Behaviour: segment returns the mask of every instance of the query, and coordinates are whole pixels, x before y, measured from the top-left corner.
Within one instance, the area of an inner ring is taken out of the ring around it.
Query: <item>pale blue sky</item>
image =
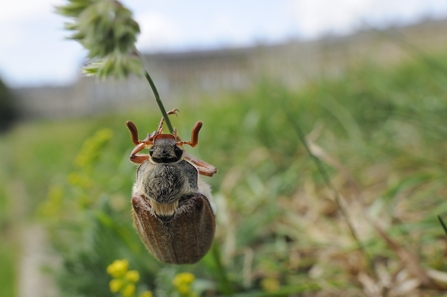
[[[447,17],[447,0],[441,0],[244,0],[207,1],[201,0],[144,0],[122,0],[133,12],[142,29],[137,45],[140,51],[186,50],[193,49],[245,46],[260,42],[264,43],[279,42],[292,38],[313,39],[327,33],[346,34],[361,27],[363,22],[379,27],[395,24],[413,23],[427,16],[438,18]],[[85,54],[80,45],[73,41],[63,40],[68,34],[62,28],[66,19],[53,13],[53,5],[65,3],[64,0],[20,0],[3,3],[0,13],[0,75],[6,83],[14,87],[33,85],[58,85],[72,83],[79,75],[79,68]]]

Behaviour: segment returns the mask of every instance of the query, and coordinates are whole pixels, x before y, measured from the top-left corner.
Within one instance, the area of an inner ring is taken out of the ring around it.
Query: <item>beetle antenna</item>
[[[127,120],[126,125],[129,130],[131,134],[132,142],[136,145],[137,145],[141,142],[138,139],[138,131],[136,126],[132,121],[128,121]]]
[[[178,144],[179,145],[187,144],[191,146],[191,147],[195,147],[198,143],[198,135],[201,128],[203,124],[201,121],[197,121],[199,122],[196,122],[192,130],[191,135],[191,139],[192,140],[183,142],[184,141],[179,141]]]

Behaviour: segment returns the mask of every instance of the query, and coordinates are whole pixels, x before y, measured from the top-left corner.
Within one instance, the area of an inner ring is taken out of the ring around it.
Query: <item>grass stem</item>
[[[221,255],[219,247],[217,243],[214,243],[211,248],[212,257],[213,259],[219,281],[220,290],[224,295],[228,295],[232,296],[233,292],[233,290],[230,282],[228,278],[226,269],[224,267],[222,262]]]
[[[145,76],[154,94],[155,98],[163,117],[168,128],[170,132],[171,133],[175,132],[168,116],[165,108],[159,94],[154,82],[153,81],[151,77],[147,71],[145,71]]]
[[[437,216],[437,217],[443,229],[447,236],[447,227],[443,220],[442,219],[440,215]]]

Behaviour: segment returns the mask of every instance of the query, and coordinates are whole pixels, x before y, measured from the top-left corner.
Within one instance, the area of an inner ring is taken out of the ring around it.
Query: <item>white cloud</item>
[[[0,10],[0,38],[3,42],[0,48],[0,66],[2,78],[11,86],[21,85],[25,82],[34,84],[63,83],[72,79],[76,68],[80,62],[79,55],[80,47],[72,42],[64,41],[64,37],[69,33],[62,31],[64,19],[54,13],[54,5],[59,3],[54,0],[22,0],[20,1],[11,1]]]
[[[205,40],[209,43],[213,44],[229,45],[229,46],[233,45],[242,44],[249,42],[253,34],[252,33],[253,28],[250,26],[242,26],[239,20],[231,15],[222,13],[220,13],[212,18],[211,22],[198,33],[198,38]]]
[[[22,0],[18,1],[10,1],[6,4],[2,5],[2,9],[0,11],[0,23],[13,20],[14,21],[22,19],[27,19],[40,16],[44,14],[48,15],[54,12],[54,5],[62,3],[62,0]]]
[[[294,19],[293,21],[299,33],[305,37],[315,37],[328,32],[343,34],[351,32],[356,29],[363,26],[365,22],[368,24],[380,27],[396,24],[404,24],[414,22],[425,15],[445,15],[447,12],[447,1],[443,0],[339,0],[335,1],[321,0],[291,0],[289,5],[291,9],[291,15]]]
[[[137,46],[139,50],[160,50],[172,46],[181,42],[182,38],[178,24],[173,20],[163,14],[151,11],[145,13],[136,15],[136,19],[140,26],[141,32],[137,42]]]
[[[331,2],[324,0],[315,0],[311,1],[307,0],[296,0],[291,2],[291,8],[292,16],[295,17],[295,23],[300,34],[305,37],[313,37],[329,31],[334,31],[338,33],[346,33],[355,25],[356,17],[364,12],[370,1],[371,0],[339,0],[335,2]]]
[[[47,18],[51,18],[53,13],[55,0],[41,0],[37,1],[33,0],[22,0],[20,1],[10,1],[7,5],[3,5],[0,11],[0,38],[6,42],[2,44],[2,47],[11,47],[26,41],[28,33],[28,29],[26,24],[38,20],[43,20]]]

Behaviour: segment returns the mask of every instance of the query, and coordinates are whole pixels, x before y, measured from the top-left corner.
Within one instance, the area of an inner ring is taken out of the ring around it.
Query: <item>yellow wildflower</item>
[[[186,273],[180,273],[176,275],[172,283],[173,283],[174,286],[178,287],[182,285],[183,284],[189,285],[190,284],[194,281],[195,277],[192,273],[184,272]]]
[[[112,130],[108,129],[101,129],[94,134],[91,138],[86,139],[80,151],[76,157],[74,162],[77,167],[85,169],[89,169],[98,157],[100,149],[112,138],[113,134]]]
[[[70,183],[72,185],[78,185],[80,182],[81,178],[77,172],[73,172],[69,174],[67,178],[69,184]]]
[[[138,271],[134,270],[129,270],[125,275],[125,279],[131,282],[135,283],[139,281],[140,277]]]
[[[264,278],[261,282],[260,284],[263,290],[269,292],[273,292],[279,290],[280,286],[280,285],[279,281],[275,278]]]
[[[65,193],[64,189],[62,186],[58,185],[52,185],[49,190],[49,192],[47,198],[39,207],[39,214],[40,214],[44,216],[55,216],[59,214],[62,204]]]
[[[142,293],[138,296],[141,297],[153,297],[153,295],[151,291],[146,291]]]
[[[132,297],[134,294],[136,289],[135,285],[131,284],[128,284],[122,291],[121,289],[121,294],[125,297]]]
[[[96,132],[96,137],[102,139],[100,140],[104,142],[112,138],[113,136],[113,132],[112,130],[107,128],[104,128]]]
[[[180,294],[185,295],[189,293],[190,291],[190,285],[186,284],[181,284],[181,285],[176,287],[177,290]]]
[[[118,279],[114,279],[109,282],[109,287],[111,292],[114,293],[118,292],[121,288],[122,288],[123,284],[122,280]]]
[[[126,260],[115,260],[114,262],[107,267],[107,273],[113,277],[116,278],[118,278],[124,275],[128,269],[128,261]]]

